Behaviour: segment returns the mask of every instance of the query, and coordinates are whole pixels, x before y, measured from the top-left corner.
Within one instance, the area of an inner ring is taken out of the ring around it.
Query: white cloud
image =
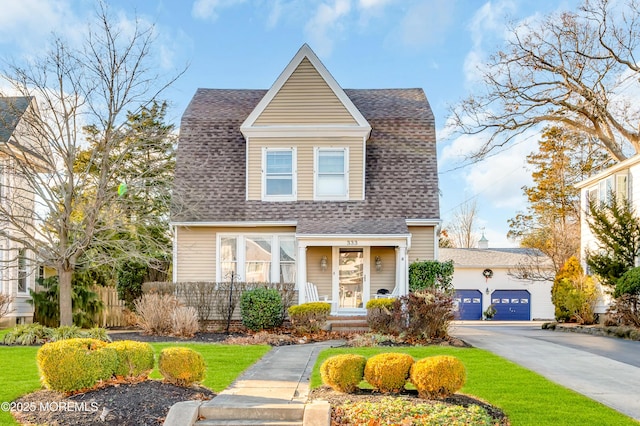
[[[247,0],[196,0],[193,5],[192,10],[192,16],[203,20],[208,19],[214,21],[218,18],[220,10],[230,8],[245,2]]]
[[[31,52],[45,48],[41,40],[50,38],[50,33],[54,32],[71,39],[77,39],[77,33],[87,29],[79,21],[77,16],[73,12],[69,1],[29,0],[21,0],[19,1],[8,1],[2,2],[2,13],[0,13],[0,43],[15,44],[22,52]]]
[[[417,2],[408,7],[406,12],[400,24],[400,39],[403,44],[412,47],[419,47],[436,44],[443,41],[445,33],[453,23],[453,17],[455,9],[455,1],[449,0],[434,0],[427,2]]]
[[[305,26],[305,33],[307,37],[316,51],[321,56],[328,56],[332,51],[335,39],[344,29],[341,20],[347,16],[351,9],[350,0],[333,0],[332,4],[322,3],[318,6],[314,14]]]
[[[396,0],[358,0],[358,7],[361,9],[365,10],[378,9],[382,8]]]

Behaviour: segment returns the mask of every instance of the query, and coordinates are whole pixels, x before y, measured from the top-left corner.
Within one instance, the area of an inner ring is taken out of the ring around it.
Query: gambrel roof
[[[174,184],[172,223],[198,223],[295,221],[308,224],[310,233],[338,229],[362,229],[364,223],[372,234],[383,228],[385,233],[406,233],[405,219],[439,219],[439,197],[434,116],[422,89],[345,89],[345,93],[372,127],[371,134],[366,143],[365,201],[316,201],[266,202],[246,199],[246,142],[239,128],[267,92],[262,90],[198,89],[182,118]],[[371,228],[376,225],[370,221],[380,222],[379,228]]]

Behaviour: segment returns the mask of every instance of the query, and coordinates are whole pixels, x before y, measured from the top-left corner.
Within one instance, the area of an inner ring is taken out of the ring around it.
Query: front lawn
[[[269,351],[270,347],[265,345],[245,346],[201,344],[151,343],[157,355],[164,347],[179,346],[188,347],[202,354],[207,366],[207,373],[203,385],[217,392],[222,390],[229,386],[238,375]],[[0,385],[0,402],[10,402],[22,395],[32,392],[41,388],[36,361],[36,354],[39,347],[7,346],[0,348]],[[0,425],[17,425],[9,412],[0,409]],[[151,374],[151,378],[161,378],[156,368]]]
[[[533,372],[484,350],[473,348],[452,348],[432,346],[426,347],[369,348],[351,348],[329,349],[320,353],[311,378],[311,388],[321,386],[319,370],[321,363],[329,356],[345,353],[355,353],[368,357],[383,352],[405,352],[417,359],[437,355],[450,355],[458,357],[465,365],[467,372],[467,381],[461,393],[472,395],[488,402],[502,409],[508,416],[513,426],[529,425],[533,426],[550,425],[556,426],[593,425],[633,425],[638,426],[638,422],[614,410],[573,391],[556,384]]]

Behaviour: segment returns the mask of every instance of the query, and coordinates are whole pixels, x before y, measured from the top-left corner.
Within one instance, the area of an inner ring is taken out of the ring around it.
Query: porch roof
[[[298,221],[296,232],[299,235],[393,235],[404,236],[409,234],[408,228],[405,219],[401,218],[381,219],[351,219],[344,218],[337,220],[316,220],[302,219]]]

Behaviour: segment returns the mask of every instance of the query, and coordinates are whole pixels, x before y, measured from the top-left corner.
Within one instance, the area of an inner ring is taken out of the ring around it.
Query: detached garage
[[[523,248],[488,248],[488,241],[483,237],[480,241],[480,248],[439,248],[438,261],[452,260],[454,264],[454,273],[452,283],[455,291],[456,319],[465,320],[481,320],[485,311],[492,305],[497,309],[493,320],[510,321],[548,320],[554,319],[554,307],[551,301],[551,291],[552,281],[544,281],[519,278],[512,271],[517,271],[534,260],[539,270],[550,270],[549,275],[553,276],[553,265],[549,258],[537,251]]]

